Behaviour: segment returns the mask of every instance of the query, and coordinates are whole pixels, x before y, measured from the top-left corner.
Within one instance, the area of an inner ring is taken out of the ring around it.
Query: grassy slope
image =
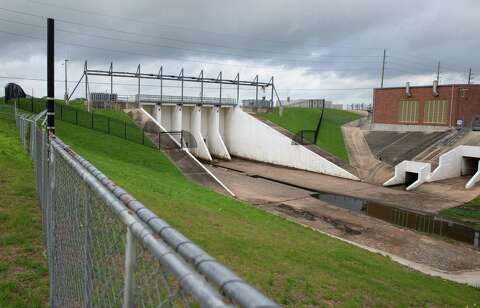
[[[97,109],[93,111],[96,114],[107,116],[114,119],[131,122],[131,121],[127,114],[125,113],[107,109]],[[87,109],[83,102],[84,101],[77,100],[75,101],[71,101],[68,105],[68,106],[82,110],[86,111]]]
[[[473,200],[469,202],[462,206],[453,208],[446,209],[440,212],[442,216],[465,223],[474,227],[480,230],[480,197],[478,197]]]
[[[42,236],[41,213],[36,197],[32,165],[19,142],[16,133],[14,123],[0,119],[0,307],[36,307],[47,306],[48,300],[48,276]]]
[[[342,125],[351,121],[358,119],[359,115],[347,111],[331,109],[325,109],[325,113],[319,135],[317,145],[324,150],[332,154],[345,161],[348,161],[348,156],[341,129]],[[276,124],[285,128],[295,134],[302,130],[315,130],[321,113],[321,109],[293,108],[285,108],[281,118],[277,109],[270,113],[260,114],[260,116]]]
[[[218,194],[190,182],[158,151],[117,138],[62,122],[57,122],[57,131],[62,139],[142,202],[217,258],[227,264],[248,281],[253,283],[281,304],[294,306],[327,305],[410,306],[466,306],[480,301],[480,290],[430,277],[402,267],[386,258],[372,254],[237,201]]]

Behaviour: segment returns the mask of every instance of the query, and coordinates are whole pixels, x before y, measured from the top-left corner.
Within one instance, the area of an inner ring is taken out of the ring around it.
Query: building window
[[[449,105],[447,100],[432,100],[425,102],[424,111],[424,123],[433,124],[447,124],[448,118],[448,105]]]
[[[400,102],[399,109],[399,122],[406,123],[418,123],[419,105],[418,101],[405,100],[401,100]]]

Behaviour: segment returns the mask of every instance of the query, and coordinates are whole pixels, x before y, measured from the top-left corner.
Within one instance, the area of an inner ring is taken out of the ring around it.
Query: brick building
[[[408,84],[404,87],[382,88],[374,88],[373,97],[373,123],[381,125],[407,125],[453,127],[461,123],[466,127],[471,127],[473,122],[477,122],[480,117],[480,85],[454,84],[456,85],[441,85],[410,87]]]

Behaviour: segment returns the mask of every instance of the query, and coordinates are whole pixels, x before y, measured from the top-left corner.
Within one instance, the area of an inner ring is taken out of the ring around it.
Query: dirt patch
[[[286,204],[281,204],[276,206],[276,209],[281,212],[285,213],[291,216],[298,218],[302,218],[311,221],[321,220],[331,225],[347,234],[353,235],[357,235],[361,234],[367,230],[359,226],[354,225],[342,220],[336,219],[326,216],[320,215],[316,215],[306,210],[301,209],[297,209],[293,207]]]

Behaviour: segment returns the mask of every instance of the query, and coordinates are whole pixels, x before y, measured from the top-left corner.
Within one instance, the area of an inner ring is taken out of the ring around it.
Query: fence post
[[[85,242],[84,247],[84,283],[85,283],[84,287],[85,307],[92,307],[91,300],[91,282],[90,275],[91,277],[90,258],[90,244],[91,240],[90,227],[90,221],[91,205],[92,195],[90,190],[87,185],[85,185],[84,204],[84,225],[85,231],[84,238]]]
[[[124,123],[124,139],[127,139],[127,124],[125,120]]]
[[[47,177],[46,182],[47,192],[46,201],[47,211],[47,248],[48,264],[50,279],[50,307],[56,307],[56,294],[57,289],[55,275],[56,271],[55,264],[55,221],[54,217],[55,195],[55,157],[53,148],[49,143],[47,146],[47,155],[48,159],[47,166]]]
[[[63,120],[63,106],[64,105],[60,104],[60,119]]]
[[[75,110],[75,124],[78,125],[78,111]]]
[[[136,243],[135,239],[130,227],[127,227],[126,244],[125,263],[124,286],[124,298],[123,307],[126,308],[133,307],[134,301],[133,302],[134,280],[134,271],[136,259],[136,246],[135,248]]]

